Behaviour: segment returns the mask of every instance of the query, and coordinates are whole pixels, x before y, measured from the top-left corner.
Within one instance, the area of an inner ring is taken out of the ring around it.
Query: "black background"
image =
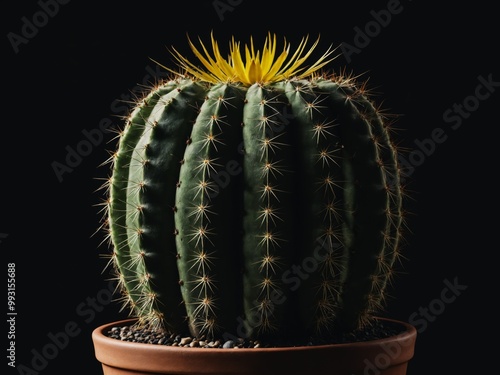
[[[492,86],[488,98],[474,99],[480,76],[499,83],[498,61],[494,61],[498,46],[495,10],[489,4],[451,2],[447,4],[413,0],[360,2],[286,1],[107,1],[97,2],[73,0],[52,9],[53,15],[42,18],[40,4],[35,1],[11,2],[2,9],[2,93],[0,125],[0,249],[6,269],[9,262],[16,263],[16,364],[32,368],[32,359],[52,342],[51,335],[57,336],[73,323],[77,329],[39,373],[44,374],[70,373],[101,374],[100,364],[95,359],[90,335],[95,326],[127,316],[116,302],[109,302],[109,275],[102,272],[106,262],[99,254],[106,252],[102,233],[93,235],[99,224],[99,204],[104,196],[96,191],[109,171],[99,165],[110,156],[114,134],[98,131],[99,125],[110,121],[120,125],[125,105],[119,100],[132,100],[140,84],[154,82],[151,72],[164,75],[151,59],[173,67],[167,48],[173,46],[190,57],[186,35],[208,41],[212,31],[224,49],[231,35],[246,43],[252,34],[259,47],[268,31],[287,38],[294,47],[308,33],[312,40],[321,35],[317,56],[331,45],[363,47],[350,55],[342,54],[330,65],[335,72],[344,68],[369,79],[369,86],[380,94],[376,98],[390,113],[401,114],[396,124],[402,148],[412,168],[407,170],[411,234],[404,252],[403,273],[397,277],[385,316],[415,323],[419,331],[415,356],[408,369],[408,375],[475,372],[488,373],[497,366],[488,342],[483,340],[496,336],[497,313],[493,304],[498,294],[495,262],[499,244],[493,239],[497,226],[497,157],[499,86]],[[68,152],[86,140],[84,130],[103,137],[59,179],[53,169],[54,161],[65,165]],[[28,36],[16,53],[8,33],[23,37],[25,19],[41,24],[36,34]],[[397,9],[386,26],[375,29],[373,12],[387,11],[391,3]],[[459,124],[442,117],[455,103],[469,105]],[[364,47],[356,37],[357,30],[367,28],[373,35]],[[441,143],[430,146],[429,139],[441,129]],[[463,286],[453,295],[444,280]],[[2,356],[8,374],[20,373],[7,365],[8,358]],[[230,7],[220,14],[215,9],[217,2]],[[7,336],[3,348],[9,347]]]

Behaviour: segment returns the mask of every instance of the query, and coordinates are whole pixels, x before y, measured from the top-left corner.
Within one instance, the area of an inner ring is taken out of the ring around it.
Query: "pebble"
[[[235,345],[234,341],[230,340],[226,341],[223,345],[223,348],[227,349],[228,348],[234,348],[235,346]]]

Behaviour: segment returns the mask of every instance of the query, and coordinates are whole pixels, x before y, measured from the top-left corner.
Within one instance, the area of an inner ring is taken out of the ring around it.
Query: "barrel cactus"
[[[201,64],[197,65],[173,48],[179,70],[169,69],[171,78],[157,84],[138,101],[124,122],[111,161],[111,176],[107,184],[105,226],[112,249],[111,257],[126,307],[141,326],[197,337],[245,337],[280,342],[294,336],[326,340],[340,333],[353,332],[369,325],[383,306],[400,251],[403,220],[403,198],[396,149],[387,119],[375,104],[366,88],[355,76],[338,73],[325,73],[325,66],[334,59],[331,47],[311,65],[306,65],[320,38],[307,48],[308,38],[303,38],[293,55],[286,40],[282,51],[277,51],[276,36],[269,34],[261,50],[256,51],[253,41],[243,47],[233,39],[226,59],[212,34],[210,51],[199,39],[200,49],[188,38],[190,47]]]

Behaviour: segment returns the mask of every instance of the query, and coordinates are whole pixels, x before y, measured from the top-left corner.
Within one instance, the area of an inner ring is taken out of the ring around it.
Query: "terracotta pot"
[[[379,318],[402,326],[405,331],[395,336],[382,339],[353,343],[299,347],[230,349],[212,348],[191,348],[128,342],[107,337],[104,333],[114,326],[121,326],[133,322],[133,319],[114,322],[97,327],[92,334],[96,358],[102,363],[104,375],[146,375],[161,374],[178,375],[182,374],[243,375],[298,375],[311,374],[334,375],[406,375],[408,361],[413,357],[417,332],[414,326],[407,323],[389,319]]]

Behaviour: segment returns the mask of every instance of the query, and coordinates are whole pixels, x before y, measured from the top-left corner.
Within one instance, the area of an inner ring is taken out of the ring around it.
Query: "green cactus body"
[[[197,109],[192,107],[204,92],[201,85],[186,80],[185,82],[172,82],[159,88],[145,98],[139,107],[133,112],[121,137],[119,148],[115,156],[115,162],[111,184],[109,217],[111,238],[114,244],[115,258],[120,271],[120,281],[125,288],[126,303],[130,303],[137,315],[155,326],[162,326],[165,322],[170,329],[179,330],[184,319],[183,304],[178,284],[179,280],[176,267],[175,230],[174,219],[172,215],[175,204],[176,184],[186,141],[190,135],[190,118],[194,120]]]
[[[240,165],[241,157],[236,146],[241,142],[241,127],[243,102],[242,93],[236,85],[219,84],[209,88],[204,95],[205,99],[194,124],[182,163],[176,198],[175,224],[178,231],[177,240],[177,250],[179,254],[178,266],[180,273],[183,295],[186,306],[191,332],[197,336],[206,331],[211,334],[221,330],[234,332],[238,315],[242,312],[238,298],[240,294],[241,264],[241,224],[234,216],[240,216],[242,195],[237,180],[228,180],[226,169]],[[220,186],[221,179],[227,182],[227,186]]]
[[[281,77],[263,82],[222,80],[198,71],[180,58],[194,77],[180,76],[155,87],[133,111],[121,136],[114,162],[109,204],[109,230],[114,249],[114,259],[126,300],[141,323],[163,328],[171,332],[187,332],[196,337],[242,336],[280,341],[293,331],[305,337],[327,337],[364,327],[382,306],[399,251],[403,210],[396,151],[384,120],[364,91],[352,78],[335,75]],[[214,75],[228,66],[207,62]],[[235,71],[244,72],[244,64],[233,56]],[[247,78],[256,73],[255,66],[246,70]],[[276,69],[268,66],[267,71],[276,75]]]
[[[344,108],[332,105],[327,94],[338,91],[340,87],[334,82],[328,91],[319,90],[314,82],[301,80],[294,82],[288,82],[283,86],[290,104],[297,144],[296,149],[301,150],[298,165],[300,169],[296,183],[300,185],[300,217],[302,218],[299,231],[303,233],[298,240],[302,249],[298,260],[300,268],[296,272],[300,277],[301,284],[293,286],[298,289],[299,299],[298,306],[307,332],[316,332],[331,333],[338,309],[339,297],[343,281],[341,277],[346,269],[346,264],[348,253],[345,249],[342,238],[342,215],[343,178],[341,166],[342,148],[336,112]]]
[[[283,323],[288,321],[290,291],[283,285],[282,276],[283,272],[291,267],[295,256],[294,245],[294,220],[286,220],[295,217],[294,196],[292,163],[293,145],[290,132],[286,131],[282,118],[287,104],[284,92],[273,87],[263,87],[257,83],[248,88],[243,116],[244,160],[243,164],[244,186],[244,213],[243,220],[244,236],[243,251],[245,263],[244,272],[244,293],[246,330],[251,337],[257,334],[265,335],[271,332],[282,332],[287,325]]]

